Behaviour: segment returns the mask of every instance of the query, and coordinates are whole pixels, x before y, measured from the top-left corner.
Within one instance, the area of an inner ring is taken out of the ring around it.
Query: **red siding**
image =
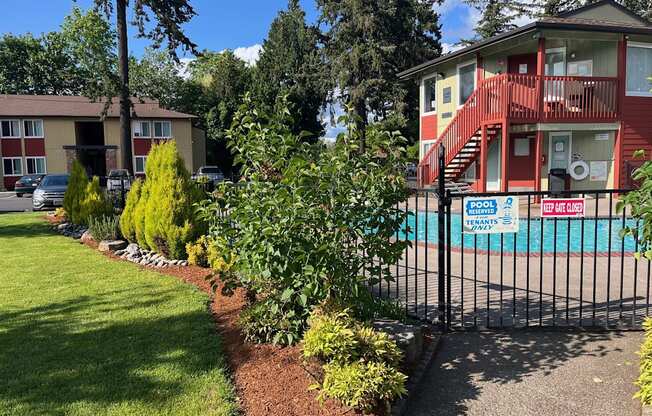
[[[528,138],[528,135],[518,134],[513,134],[510,138],[508,167],[509,173],[508,181],[510,186],[525,187],[533,187],[535,184],[535,171],[533,168],[535,165],[535,146],[536,142],[534,137],[529,137],[529,156],[514,156],[515,139]]]
[[[148,154],[151,148],[152,144],[152,140],[150,139],[142,139],[138,138],[138,139],[134,138],[136,139],[133,139],[134,145],[134,155],[139,155],[139,156]]]
[[[622,148],[621,181],[620,186],[628,186],[628,180],[626,173],[626,166],[628,161],[632,161],[632,156],[635,151],[641,149],[646,150],[646,157],[649,159],[652,152],[652,98],[648,97],[625,97],[623,103],[622,122]]]
[[[437,114],[422,116],[421,119],[421,140],[436,139],[437,137]]]
[[[14,189],[15,183],[19,178],[20,180],[20,176],[4,176],[3,179],[5,189],[10,190],[10,191]]]
[[[25,156],[45,156],[45,148],[44,139],[37,138],[39,139],[25,139]]]
[[[0,139],[1,146],[1,150],[0,152],[3,157],[18,157],[22,156],[21,139]]]

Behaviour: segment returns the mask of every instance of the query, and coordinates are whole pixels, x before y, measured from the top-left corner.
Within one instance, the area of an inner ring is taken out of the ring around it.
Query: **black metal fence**
[[[629,190],[595,190],[565,191],[558,193],[529,191],[525,192],[466,194],[446,192],[442,194],[432,189],[414,189],[412,195],[400,208],[409,214],[396,239],[410,240],[411,244],[393,270],[394,281],[377,283],[372,290],[379,296],[400,301],[409,314],[422,320],[439,324],[446,329],[522,328],[529,327],[572,327],[614,329],[640,329],[643,318],[650,313],[650,261],[644,258],[637,260],[633,254],[639,249],[636,238],[620,235],[624,227],[637,228],[641,225],[624,210],[616,212],[617,200]],[[518,212],[518,232],[476,233],[466,226],[464,208],[466,202],[483,197],[511,197]],[[579,198],[584,210],[576,216],[542,216],[541,200],[561,202],[560,198]]]

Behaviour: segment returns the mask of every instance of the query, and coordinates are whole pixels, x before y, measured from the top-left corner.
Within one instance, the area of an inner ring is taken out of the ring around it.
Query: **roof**
[[[478,51],[488,46],[532,32],[543,29],[573,30],[599,32],[652,35],[652,27],[647,21],[636,15],[621,5],[612,0],[602,0],[569,12],[563,13],[555,17],[543,17],[538,20],[515,29],[475,43],[463,48],[406,70],[399,73],[398,77],[402,79],[410,78],[427,69],[469,53]],[[635,17],[637,21],[627,23],[620,21],[601,20],[576,17],[583,12],[597,7],[606,5],[615,7]]]
[[[29,95],[0,95],[0,117],[89,117],[96,118],[101,116],[105,103],[104,99],[93,103],[89,98],[80,96]],[[132,117],[147,118],[190,119],[196,116],[161,108],[157,100],[142,100],[138,98],[132,98],[134,108],[132,112]],[[118,100],[114,99],[105,117],[112,118],[119,118],[119,109]]]

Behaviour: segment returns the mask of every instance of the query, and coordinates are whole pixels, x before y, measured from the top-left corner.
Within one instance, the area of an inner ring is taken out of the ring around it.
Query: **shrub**
[[[63,207],[59,207],[55,209],[54,216],[60,219],[64,219],[64,220],[68,217],[66,212],[64,208]]]
[[[89,225],[91,219],[114,214],[111,202],[103,191],[100,186],[98,177],[93,177],[93,179],[89,182],[87,184],[82,197],[80,207],[80,224]]]
[[[74,160],[72,166],[67,189],[64,196],[63,207],[68,216],[69,221],[75,224],[82,224],[82,216],[81,209],[84,194],[89,183],[89,181],[84,168],[78,160]]]
[[[358,325],[355,332],[356,337],[358,344],[358,351],[360,359],[366,361],[383,362],[395,367],[399,367],[402,357],[402,352],[394,341],[390,339],[388,334],[378,331],[366,326]]]
[[[96,241],[109,240],[117,240],[121,238],[120,229],[120,216],[111,215],[109,216],[91,217],[89,221],[89,230],[92,236]]]
[[[135,220],[136,220],[135,211],[141,197],[142,179],[138,179],[133,182],[130,190],[127,195],[124,208],[120,218],[120,227],[122,235],[130,242],[137,242]]]
[[[303,342],[303,355],[307,358],[316,357],[323,361],[336,361],[347,362],[351,360],[352,356],[358,348],[358,342],[349,317],[345,312],[335,314],[314,314],[309,320],[309,328],[304,335]]]
[[[170,141],[165,143],[153,146],[148,157],[148,162],[146,166],[146,185],[147,199],[138,202],[144,204],[144,235],[147,246],[171,258],[186,258],[185,245],[196,237],[203,228],[194,224],[194,213],[193,204],[200,199],[201,193],[191,180],[177,149],[175,141]]]
[[[348,364],[331,363],[324,366],[324,379],[319,397],[322,402],[326,396],[337,399],[346,405],[359,410],[368,411],[373,410],[379,403],[388,402],[407,393],[405,386],[407,377],[391,365],[381,362],[356,362]]]
[[[210,242],[207,236],[203,235],[194,243],[186,243],[186,251],[188,258],[189,264],[203,267],[207,267],[209,265],[208,261],[208,257],[207,253]]]
[[[154,249],[148,245],[145,234],[145,216],[147,204],[149,197],[149,190],[151,186],[151,181],[144,180],[140,190],[140,197],[134,210],[133,217],[134,230],[136,241],[141,248],[146,249]]]
[[[643,327],[645,331],[645,339],[639,352],[640,360],[640,374],[635,384],[639,387],[639,391],[635,395],[636,399],[638,397],[643,405],[652,405],[652,318],[646,318],[643,324]]]
[[[239,323],[246,340],[251,342],[272,343],[279,345],[290,345],[298,341],[295,336],[298,330],[295,326],[297,321],[292,319],[295,311],[284,309],[277,304],[268,300],[264,300],[253,304],[242,311]]]

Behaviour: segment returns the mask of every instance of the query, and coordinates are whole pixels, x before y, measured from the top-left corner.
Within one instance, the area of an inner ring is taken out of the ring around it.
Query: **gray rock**
[[[423,340],[422,331],[420,326],[405,324],[395,320],[385,320],[382,319],[371,322],[375,330],[387,333],[392,340],[394,340],[404,353],[404,360],[407,365],[411,365],[418,361],[423,349]]]
[[[112,241],[102,240],[98,246],[98,250],[102,252],[115,252],[119,250],[125,249],[127,246],[127,242],[123,240],[110,240]]]
[[[114,254],[119,257],[123,257],[125,253],[125,250],[123,249],[119,249],[121,250],[117,250]]]
[[[71,225],[68,223],[62,223],[57,226],[57,230],[61,231],[65,231]]]
[[[130,243],[126,248],[126,252],[132,255],[140,254],[140,249],[138,245],[134,243]]]
[[[184,260],[180,261],[180,263],[177,263],[181,266],[188,266],[188,262],[187,260]]]

